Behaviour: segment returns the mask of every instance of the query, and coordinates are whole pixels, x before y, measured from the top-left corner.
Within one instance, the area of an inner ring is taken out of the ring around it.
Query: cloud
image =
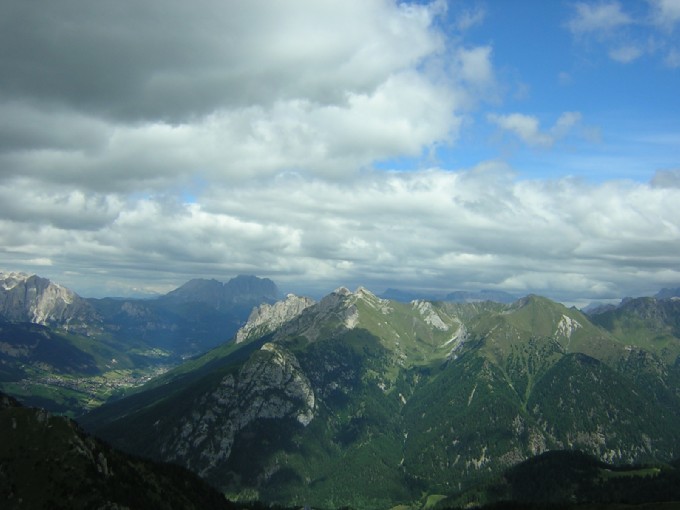
[[[481,6],[475,6],[474,8],[466,9],[459,13],[455,21],[455,25],[456,29],[463,32],[475,26],[479,25],[483,22],[487,15],[486,9]]]
[[[680,189],[680,169],[676,169],[672,170],[660,170],[655,173],[651,181],[651,185],[655,187],[662,188],[676,188]]]
[[[660,56],[666,66],[672,68],[677,67],[677,54],[679,49],[673,37],[673,32],[680,21],[680,0],[646,0],[647,11],[643,11],[645,4],[639,5],[625,4],[626,11],[618,1],[595,3],[591,4],[582,2],[574,4],[573,16],[564,25],[578,41],[602,45],[610,59],[623,64],[629,64],[644,57]]]
[[[609,51],[609,55],[611,59],[624,64],[630,63],[639,58],[644,54],[644,50],[638,46],[632,45],[628,45],[613,49]]]
[[[24,2],[6,2],[0,19],[0,259],[5,268],[39,272],[91,296],[135,291],[167,292],[192,277],[229,278],[241,272],[274,278],[286,290],[324,293],[339,285],[366,285],[375,290],[397,285],[445,290],[488,287],[520,292],[540,288],[556,297],[616,295],[620,290],[668,281],[678,276],[678,219],[672,213],[679,197],[674,175],[659,172],[652,184],[613,183],[594,185],[568,179],[549,181],[516,180],[511,167],[494,160],[464,170],[434,168],[403,172],[374,170],[380,163],[404,157],[423,160],[441,146],[455,147],[480,104],[500,97],[494,46],[467,42],[464,31],[483,20],[484,10],[469,10],[451,21],[462,33],[447,33],[444,2],[410,3],[382,0],[317,1],[203,0],[189,4],[178,0],[99,2],[68,0],[36,7]],[[543,126],[537,117],[519,113],[488,115],[487,121],[534,147],[549,148],[572,133],[582,120],[579,112],[565,112]],[[591,26],[597,12],[583,8]]]
[[[462,117],[457,113],[470,108],[494,79],[489,47],[446,45],[444,33],[434,23],[444,4],[399,4],[382,0],[337,2],[280,2],[203,0],[191,8],[179,0],[96,4],[82,0],[70,0],[58,8],[50,4],[37,11],[18,1],[10,4],[0,22],[0,47],[8,48],[0,62],[0,182],[21,175],[46,182],[76,186],[99,193],[104,191],[154,193],[200,180],[228,181],[271,176],[285,169],[339,177],[370,165],[377,160],[417,155],[439,144],[448,144],[456,140]]]
[[[676,68],[680,67],[680,49],[672,48],[667,54],[664,60],[665,65],[670,68]]]
[[[460,48],[457,52],[457,70],[461,78],[467,83],[479,86],[486,87],[493,85],[494,80],[494,76],[491,58],[492,48],[489,46],[483,46],[472,48]]]
[[[574,4],[574,16],[567,22],[567,26],[572,33],[577,34],[582,34],[608,32],[627,25],[631,24],[633,20],[627,13],[623,12],[619,2],[615,1],[611,2],[603,2],[595,4],[591,4],[580,2]]]
[[[680,248],[680,223],[674,211],[680,196],[679,187],[611,182],[596,186],[570,179],[551,181],[515,181],[511,170],[502,164],[490,162],[473,169],[455,172],[433,169],[407,173],[372,172],[337,182],[289,173],[268,181],[248,181],[232,188],[212,187],[198,204],[160,198],[139,198],[95,228],[83,229],[68,224],[2,219],[0,239],[4,261],[50,260],[59,280],[80,284],[78,273],[91,277],[92,272],[114,275],[119,289],[125,282],[131,288],[147,282],[149,288],[164,292],[194,276],[227,278],[242,272],[272,277],[285,289],[322,294],[341,284],[367,286],[378,292],[398,281],[401,286],[448,290],[460,288],[498,288],[513,292],[539,291],[563,299],[613,297],[627,291],[642,278],[649,287],[680,277],[677,253]],[[88,202],[73,202],[73,214],[89,214]]]
[[[68,0],[60,5],[46,4],[38,10],[22,2],[12,2],[4,9],[0,29],[0,47],[11,48],[2,59],[0,87],[6,97],[39,99],[45,104],[58,105],[119,120],[157,120],[180,123],[211,112],[216,108],[229,109],[303,98],[322,104],[336,104],[345,100],[345,93],[369,94],[390,75],[411,68],[442,48],[442,37],[430,27],[439,9],[434,5],[395,4],[391,2],[350,0],[340,3],[323,0],[311,4],[298,0],[271,3],[263,0],[234,1],[202,0],[190,6],[179,0],[137,2],[127,1],[95,5],[85,0]]]
[[[542,147],[550,147],[558,140],[566,136],[573,127],[581,121],[581,115],[579,112],[565,112],[560,116],[552,127],[547,131],[541,131],[538,118],[528,115],[518,113],[514,113],[506,115],[490,114],[487,115],[487,120],[496,125],[503,130],[508,131],[512,133],[525,143],[531,146]]]
[[[680,23],[680,1],[676,0],[648,0],[651,6],[652,11],[651,16],[653,23],[660,27],[665,31],[672,32],[677,24]]]

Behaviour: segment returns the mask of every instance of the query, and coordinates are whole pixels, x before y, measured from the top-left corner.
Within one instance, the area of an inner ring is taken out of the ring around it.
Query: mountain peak
[[[272,302],[276,301],[279,292],[277,286],[272,280],[251,275],[239,275],[225,283],[219,281],[215,279],[203,279],[199,278],[190,280],[181,286],[165,295],[161,299],[177,303],[203,303],[218,309],[235,304],[252,304],[264,301]]]
[[[31,276],[27,274],[22,272],[0,272],[0,286],[6,291],[13,289],[15,287],[22,282],[24,282]]]
[[[91,319],[96,315],[90,306],[73,291],[40,276],[17,272],[0,273],[0,315],[11,321],[30,322],[43,325],[54,324],[60,325]]]
[[[253,309],[245,325],[240,328],[237,333],[235,339],[235,343],[241,343],[249,339],[258,338],[277,329],[282,325],[298,316],[306,309],[316,303],[310,298],[297,296],[293,294],[288,294],[285,299],[272,304],[264,303]]]
[[[347,287],[343,286],[341,286],[334,290],[331,294],[339,295],[340,296],[348,296],[352,295],[352,293]]]

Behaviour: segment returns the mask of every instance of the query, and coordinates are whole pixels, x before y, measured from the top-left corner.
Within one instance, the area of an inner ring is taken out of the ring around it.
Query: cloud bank
[[[680,281],[680,219],[673,209],[680,199],[675,171],[664,171],[650,184],[615,181],[594,184],[567,177],[551,180],[518,178],[518,170],[499,160],[482,161],[471,168],[447,168],[428,158],[442,147],[456,148],[478,105],[500,93],[492,45],[468,43],[464,33],[483,22],[487,12],[478,8],[463,11],[457,19],[447,18],[447,3],[410,4],[383,0],[285,2],[203,0],[189,4],[178,0],[94,3],[84,0],[70,0],[36,7],[20,0],[3,3],[0,23],[0,268],[34,271],[74,287],[84,295],[165,292],[196,276],[226,279],[243,272],[274,278],[285,290],[321,294],[341,285],[365,285],[379,292],[388,286],[426,290],[497,288],[513,292],[540,292],[563,300],[606,298],[651,291],[670,281]],[[579,112],[564,112],[545,129],[534,114],[488,114],[485,120],[530,146],[549,149],[582,121]],[[612,2],[596,8],[578,8],[570,30],[587,34],[606,22],[599,8],[614,9],[614,31],[630,23],[621,5]],[[406,157],[422,162],[409,171],[394,171],[390,162]],[[657,9],[671,9],[672,3],[657,2]]]

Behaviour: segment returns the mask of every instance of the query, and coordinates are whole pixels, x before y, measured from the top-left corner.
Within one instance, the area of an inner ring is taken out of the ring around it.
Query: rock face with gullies
[[[309,380],[302,370],[294,354],[280,345],[267,343],[248,360],[237,373],[226,374],[213,391],[201,396],[192,408],[191,412],[182,416],[169,435],[161,440],[162,447],[161,454],[165,460],[180,462],[204,477],[208,477],[220,471],[228,460],[237,434],[256,420],[291,419],[306,427],[314,419],[315,397]],[[162,430],[160,419],[155,426]]]
[[[240,328],[236,335],[235,342],[240,343],[250,338],[260,337],[275,330],[286,322],[298,316],[307,308],[311,306],[316,302],[310,298],[297,296],[293,294],[288,294],[285,299],[272,304],[265,303],[253,309],[246,324]]]
[[[95,311],[89,303],[70,290],[47,279],[34,275],[28,275],[23,273],[12,272],[8,273],[0,273],[0,315],[6,320],[16,322],[29,322],[42,325],[55,326],[81,333],[87,333],[100,322]]]

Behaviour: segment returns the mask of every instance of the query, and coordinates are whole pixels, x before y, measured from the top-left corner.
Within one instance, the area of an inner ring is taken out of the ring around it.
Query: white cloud
[[[540,130],[540,123],[537,117],[518,113],[514,113],[506,115],[489,114],[486,119],[503,130],[508,131],[512,133],[525,143],[531,146],[544,147],[550,147],[558,140],[566,136],[573,127],[581,121],[581,115],[579,112],[565,112],[560,116],[552,127],[547,131]]]
[[[492,86],[494,82],[494,74],[491,59],[492,49],[489,45],[471,48],[460,48],[457,52],[457,70],[461,78],[467,83],[484,87]]]
[[[676,260],[678,219],[671,212],[679,199],[672,175],[659,173],[652,185],[589,185],[574,181],[515,181],[509,167],[491,161],[468,171],[426,170],[402,173],[373,171],[376,162],[405,156],[418,158],[456,142],[479,102],[501,96],[492,45],[471,45],[462,33],[450,34],[443,28],[446,3],[414,4],[386,0],[310,1],[221,0],[93,3],[86,0],[71,0],[35,7],[18,1],[0,21],[0,246],[0,259],[6,268],[50,270],[45,275],[94,295],[140,288],[164,292],[196,276],[228,278],[242,272],[272,277],[286,289],[327,291],[337,286],[365,284],[374,289],[397,285],[443,289],[492,287],[521,291],[534,287],[555,293],[568,281],[569,294],[600,295],[631,287],[642,276],[646,282],[667,281],[680,272]],[[571,134],[581,121],[580,112],[567,112],[543,127],[538,117],[517,113],[489,116],[487,120],[531,146],[547,148]],[[595,7],[581,10],[581,34],[606,26]],[[484,10],[472,10],[451,21],[463,31],[482,21]],[[628,26],[628,19],[618,7],[619,16],[607,31]],[[567,279],[556,274],[554,267],[563,268]]]
[[[680,21],[680,0],[648,0],[652,8],[651,18],[654,23],[666,31],[673,31],[675,27]]]
[[[457,17],[455,21],[455,27],[460,31],[466,31],[473,27],[481,24],[485,19],[487,14],[486,9],[481,6],[477,6],[474,8],[463,10]]]
[[[266,177],[286,169],[336,177],[370,166],[374,161],[407,155],[416,156],[432,147],[455,141],[461,121],[458,113],[470,107],[490,86],[493,76],[489,47],[446,47],[444,33],[433,23],[445,4],[410,4],[385,1],[308,2],[204,1],[199,9],[175,0],[127,10],[125,2],[93,8],[89,2],[74,0],[61,10],[48,5],[40,13],[19,3],[0,33],[0,46],[14,48],[0,63],[0,180],[10,180],[19,174],[52,183],[69,184],[100,193],[104,191],[155,193],[183,187],[196,180]]]
[[[524,142],[530,145],[541,146],[548,146],[552,145],[553,141],[552,137],[546,133],[540,132],[539,121],[536,117],[518,113],[514,113],[507,115],[488,114],[487,119],[488,121],[495,124],[502,129],[513,133]]]
[[[622,10],[620,3],[616,1],[592,4],[581,2],[574,4],[574,16],[567,22],[567,26],[573,33],[578,34],[595,33],[608,32],[618,28],[632,23],[631,17]]]
[[[627,64],[641,57],[644,53],[643,49],[635,45],[628,45],[624,46],[618,47],[609,51],[610,58],[621,63]]]
[[[91,278],[94,271],[107,271],[121,285],[137,286],[144,281],[152,288],[167,289],[195,276],[228,278],[240,272],[272,277],[285,289],[326,292],[338,285],[365,285],[378,291],[395,284],[440,289],[495,287],[514,292],[538,291],[563,299],[579,297],[611,297],[630,289],[643,273],[648,284],[680,276],[677,254],[680,247],[680,222],[674,211],[680,197],[679,188],[617,182],[594,185],[568,179],[553,181],[515,181],[507,168],[493,162],[468,171],[452,172],[436,169],[410,173],[366,173],[338,183],[289,173],[268,181],[249,181],[233,187],[212,187],[200,203],[189,204],[157,198],[140,198],[93,231],[60,225],[28,223],[4,219],[0,231],[4,262],[50,259],[55,277],[78,283],[77,277],[67,271],[78,272]],[[80,209],[87,214],[87,204],[83,202]]]
[[[369,94],[390,75],[412,68],[443,49],[443,36],[432,27],[434,17],[442,10],[437,4],[418,5],[377,0],[319,1],[311,3],[299,0],[272,2],[261,0],[203,0],[191,6],[180,0],[140,3],[128,0],[94,6],[88,0],[73,0],[61,5],[45,4],[38,12],[28,4],[16,3],[5,13],[0,46],[13,49],[3,57],[0,86],[8,97],[38,99],[50,104],[64,104],[76,110],[92,112],[119,120],[154,120],[184,122],[213,111],[217,106],[226,109],[304,98],[322,104],[342,103],[346,93]]]
[[[661,170],[656,172],[651,182],[652,186],[663,188],[676,188],[680,189],[680,169],[675,169],[673,170]]]
[[[574,5],[574,15],[565,25],[580,42],[595,42],[603,47],[610,59],[623,64],[629,64],[642,58],[660,56],[665,64],[671,68],[677,67],[678,45],[672,34],[680,20],[680,0],[647,0],[646,4],[639,5],[628,3],[621,4],[617,1],[588,4],[582,2]]]

